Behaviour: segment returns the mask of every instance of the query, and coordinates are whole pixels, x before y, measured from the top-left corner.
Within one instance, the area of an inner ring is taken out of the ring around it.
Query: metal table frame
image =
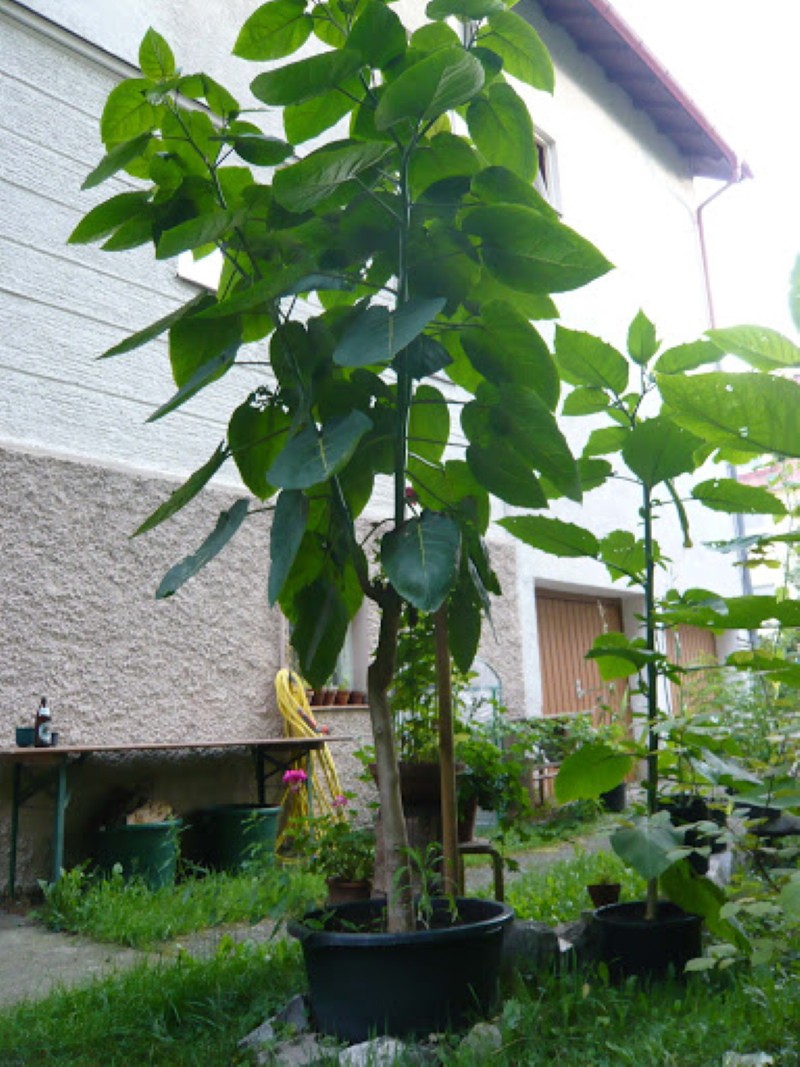
[[[59,881],[63,866],[66,809],[70,799],[68,772],[70,766],[82,763],[89,757],[98,755],[153,754],[171,752],[213,752],[247,749],[253,755],[258,803],[265,804],[267,780],[302,761],[306,762],[309,790],[312,782],[311,754],[329,742],[331,738],[285,738],[281,737],[226,741],[133,743],[113,745],[61,745],[50,748],[33,748],[17,747],[0,749],[0,764],[12,764],[12,790],[8,890],[11,897],[15,895],[17,849],[20,810],[31,797],[54,788],[54,812],[52,854],[52,882]]]

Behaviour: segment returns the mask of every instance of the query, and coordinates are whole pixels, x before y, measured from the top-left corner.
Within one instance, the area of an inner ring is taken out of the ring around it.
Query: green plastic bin
[[[120,864],[124,879],[141,878],[151,889],[155,890],[174,883],[179,849],[179,834],[182,823],[180,819],[161,822],[119,825],[101,830],[98,839],[98,862],[103,871],[110,872],[116,864]]]
[[[256,857],[267,862],[274,860],[275,847],[281,811],[281,807],[268,807],[255,804],[238,804],[234,805],[221,805],[201,811],[198,815],[196,826],[198,845],[203,864],[214,870],[237,871],[245,864]]]

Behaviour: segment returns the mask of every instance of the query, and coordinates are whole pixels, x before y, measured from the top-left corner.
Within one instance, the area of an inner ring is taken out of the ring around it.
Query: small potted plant
[[[328,889],[327,903],[336,904],[369,899],[375,858],[375,836],[372,827],[357,824],[358,812],[348,806],[351,794],[335,797],[332,811],[325,814],[292,821],[287,828],[286,838],[293,853],[307,863],[309,869],[325,878]]]
[[[613,876],[600,874],[595,882],[587,885],[587,891],[595,908],[616,904],[619,900],[621,892],[621,883],[613,880]]]

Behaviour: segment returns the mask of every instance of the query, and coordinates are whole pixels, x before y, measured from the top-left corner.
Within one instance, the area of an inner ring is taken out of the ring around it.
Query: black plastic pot
[[[672,903],[665,901],[659,902],[657,917],[653,920],[645,920],[645,902],[638,901],[610,905],[597,910],[594,917],[600,958],[608,965],[610,978],[616,982],[632,975],[649,978],[662,978],[671,973],[678,977],[682,976],[687,961],[701,955],[702,918],[685,912]]]
[[[318,1031],[354,1043],[379,1033],[401,1037],[459,1028],[492,1010],[496,1002],[504,930],[514,917],[510,907],[495,901],[457,898],[458,923],[450,922],[448,900],[435,900],[431,928],[408,933],[363,932],[380,926],[386,908],[383,899],[342,905],[309,913],[302,922],[290,922],[289,933],[301,941],[309,984],[312,1018]],[[328,929],[314,928],[322,922]]]
[[[603,806],[608,812],[620,813],[624,811],[626,806],[626,783],[623,782],[612,789],[600,795],[600,799]]]

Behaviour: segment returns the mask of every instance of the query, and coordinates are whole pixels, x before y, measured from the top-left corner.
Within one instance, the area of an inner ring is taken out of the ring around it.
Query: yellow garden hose
[[[343,793],[334,762],[327,745],[320,748],[310,752],[308,789],[286,788],[282,801],[288,824],[292,818],[309,816],[309,799],[315,815],[328,814],[338,818],[342,817],[342,809],[333,801]],[[283,717],[286,737],[318,738],[328,730],[318,725],[310,709],[303,680],[293,671],[282,669],[276,675],[275,684],[278,707]]]

